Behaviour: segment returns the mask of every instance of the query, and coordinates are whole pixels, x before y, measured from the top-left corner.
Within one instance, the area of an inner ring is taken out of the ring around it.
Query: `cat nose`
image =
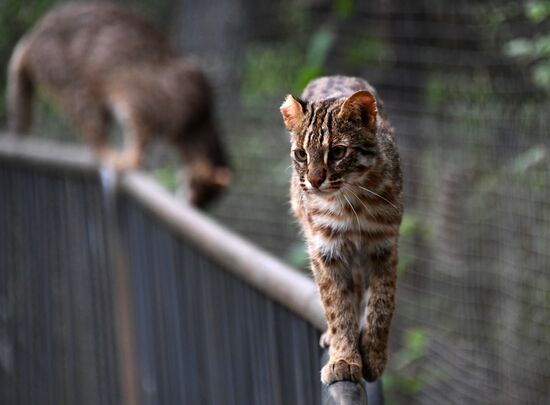
[[[307,178],[311,185],[315,188],[319,188],[325,180],[326,178],[326,173],[325,169],[314,169],[310,171],[309,170],[307,177]]]

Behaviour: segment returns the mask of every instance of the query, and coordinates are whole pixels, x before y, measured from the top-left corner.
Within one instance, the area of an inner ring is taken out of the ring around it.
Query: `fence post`
[[[130,271],[129,264],[125,252],[125,247],[122,242],[118,212],[119,175],[113,168],[102,166],[100,170],[101,181],[107,226],[107,234],[109,262],[113,277],[113,310],[115,317],[115,330],[118,358],[117,365],[121,387],[121,405],[140,405],[140,389],[138,369],[136,358],[136,334]]]

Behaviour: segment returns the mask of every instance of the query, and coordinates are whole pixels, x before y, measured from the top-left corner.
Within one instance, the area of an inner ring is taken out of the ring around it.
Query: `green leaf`
[[[541,63],[533,68],[533,79],[536,84],[550,91],[550,61],[545,63]]]
[[[287,262],[296,268],[305,269],[309,266],[309,256],[305,244],[301,242],[297,242],[292,246],[287,254]]]
[[[421,328],[411,328],[406,331],[405,337],[406,347],[413,352],[418,355],[423,354],[425,349],[427,340],[425,331]]]
[[[535,54],[535,48],[532,40],[527,39],[523,38],[519,38],[510,41],[507,43],[504,50],[505,54],[511,57],[533,57]]]
[[[155,170],[155,178],[164,186],[172,191],[176,189],[177,185],[177,179],[176,170],[172,168],[166,167],[162,167],[164,168],[159,168]]]
[[[402,370],[418,359],[424,356],[427,344],[426,332],[421,328],[418,327],[414,328],[410,328],[405,331],[403,348],[394,355],[396,369]]]
[[[515,158],[512,164],[512,172],[515,174],[522,174],[526,172],[531,168],[537,165],[543,161],[548,158],[548,154],[547,149],[543,146],[538,145],[531,148],[525,152],[521,154]]]
[[[408,236],[411,235],[417,226],[419,221],[417,217],[411,214],[404,214],[402,222],[400,228],[400,235],[404,236]]]
[[[282,97],[281,90],[291,88],[303,64],[303,57],[301,51],[296,45],[290,44],[282,44],[274,45],[256,44],[248,47],[245,51],[243,67],[243,74],[241,92],[241,99],[244,105],[249,109],[257,108],[267,101]]]
[[[397,268],[397,276],[400,280],[405,275],[407,267],[405,262],[402,260],[400,260],[400,261]]]
[[[550,15],[550,1],[544,1],[538,0],[540,1],[532,1],[526,4],[526,13],[529,18],[534,22],[539,23],[547,19]]]
[[[306,63],[311,66],[318,67],[323,66],[328,55],[328,52],[334,41],[335,37],[335,33],[329,27],[325,26],[317,30],[312,36],[307,56]]]
[[[408,392],[413,393],[418,391],[421,387],[422,383],[420,379],[415,377],[409,377],[403,379],[402,384],[403,388],[405,388]]]
[[[306,66],[300,70],[297,77],[295,85],[296,91],[297,93],[302,91],[310,81],[318,77],[323,75],[324,71],[323,67],[315,66]]]
[[[386,41],[382,38],[368,36],[349,42],[344,52],[344,56],[349,63],[355,66],[360,66],[369,63],[381,63],[386,62],[391,59],[392,55],[391,48]]]
[[[354,10],[354,0],[335,0],[334,5],[335,10],[338,17],[342,19],[349,17],[353,12]]]
[[[535,56],[540,57],[545,57],[550,58],[550,35],[545,35],[547,36],[541,36],[535,39],[533,42]]]

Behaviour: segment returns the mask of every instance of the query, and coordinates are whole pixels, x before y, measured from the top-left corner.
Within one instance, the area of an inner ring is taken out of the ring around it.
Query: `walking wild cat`
[[[198,205],[208,202],[228,183],[230,176],[226,155],[214,122],[211,91],[205,77],[198,68],[178,57],[165,38],[148,23],[131,11],[105,3],[71,3],[55,9],[42,18],[32,30],[23,37],[17,45],[10,60],[8,72],[8,125],[12,132],[23,133],[28,131],[31,123],[32,96],[35,85],[40,87],[65,111],[101,161],[108,162],[121,170],[136,167],[142,159],[145,148],[156,134],[164,134],[176,148],[187,165],[188,178],[191,190],[191,201]],[[125,147],[123,153],[117,153],[107,145],[109,125],[114,118],[123,128]]]
[[[389,328],[393,312],[396,283],[397,247],[399,229],[403,208],[401,198],[402,179],[399,158],[394,141],[392,130],[376,92],[366,81],[354,77],[332,76],[314,80],[305,89],[300,99],[288,96],[280,108],[284,122],[291,135],[291,156],[294,168],[291,183],[291,202],[294,214],[301,224],[306,237],[313,271],[327,319],[328,328],[321,340],[322,345],[330,346],[330,359],[321,372],[321,380],[326,383],[342,380],[358,381],[362,377],[371,382],[381,375],[386,364]],[[360,327],[360,308],[366,288],[368,291],[367,313],[364,326]]]

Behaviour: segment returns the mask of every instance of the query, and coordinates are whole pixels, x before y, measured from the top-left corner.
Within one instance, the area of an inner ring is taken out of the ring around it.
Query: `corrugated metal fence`
[[[321,402],[319,332],[323,322],[312,283],[223,229],[211,231],[218,226],[190,208],[190,217],[181,216],[181,209],[168,202],[159,210],[159,199],[167,198],[158,186],[136,174],[123,181],[118,213],[125,246],[116,248],[107,237],[109,227],[99,177],[88,157],[80,151],[49,144],[49,153],[33,144],[25,149],[19,141],[0,143],[0,404],[117,404],[125,399],[124,366],[118,353],[127,342],[119,340],[121,296],[112,269],[112,254],[122,257],[131,271],[130,306],[132,318],[126,327],[133,328],[137,365],[136,398],[138,404],[316,404]],[[44,156],[53,155],[65,156],[70,165]],[[263,263],[265,268],[258,272],[246,270]],[[196,239],[182,237],[188,228]]]

